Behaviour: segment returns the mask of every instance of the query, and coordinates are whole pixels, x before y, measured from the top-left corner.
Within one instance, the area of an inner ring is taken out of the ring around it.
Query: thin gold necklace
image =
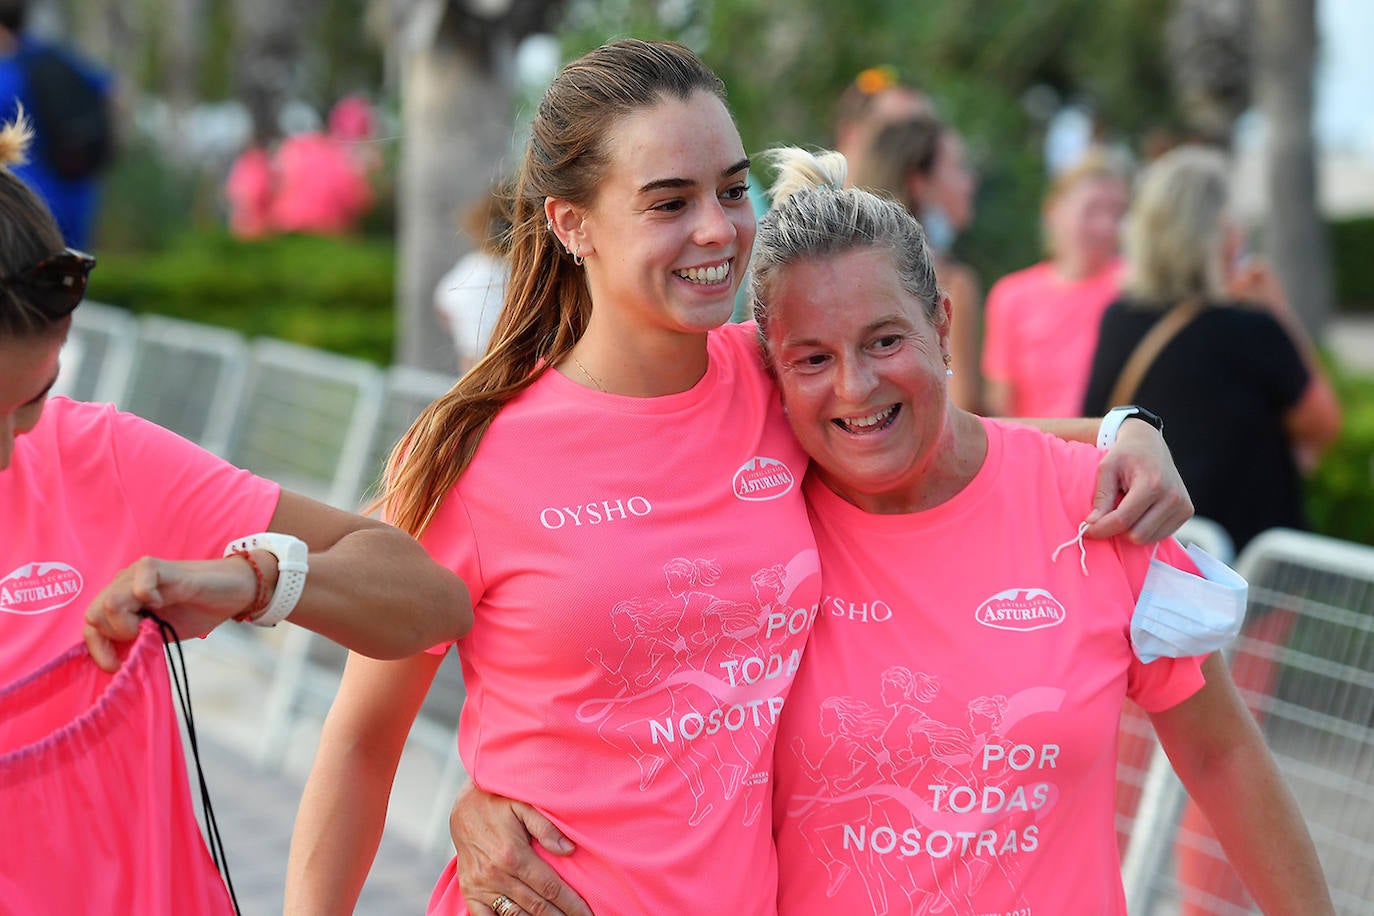
[[[591,374],[575,355],[570,353],[570,357],[581,372],[585,375],[587,379],[591,381],[596,388],[604,394],[609,392],[595,376]]]

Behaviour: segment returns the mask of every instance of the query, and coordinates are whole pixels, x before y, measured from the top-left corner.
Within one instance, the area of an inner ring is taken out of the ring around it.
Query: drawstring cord
[[[171,624],[146,609],[138,613],[156,622],[162,637],[171,681],[175,689],[183,720],[186,726],[188,743],[191,749],[204,815],[209,850],[213,861],[223,878],[236,914],[242,915],[230,874],[222,839],[212,805],[207,782],[202,767],[190,696],[189,679],[183,652],[177,633]],[[177,652],[174,660],[173,646]]]
[[[1057,561],[1058,554],[1067,547],[1077,544],[1080,555],[1080,566],[1083,576],[1089,575],[1086,563],[1086,550],[1083,540],[1085,533],[1089,526],[1088,522],[1082,522],[1078,527],[1076,535],[1072,538],[1056,547],[1051,556],[1052,563]]]

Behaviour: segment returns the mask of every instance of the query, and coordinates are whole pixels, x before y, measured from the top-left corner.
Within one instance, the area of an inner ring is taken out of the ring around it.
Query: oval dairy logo
[[[775,459],[759,456],[750,460],[737,471],[733,479],[733,488],[736,496],[742,500],[759,501],[774,499],[782,496],[791,490],[795,481],[793,475],[785,464]]]
[[[1064,608],[1047,590],[1036,588],[1004,590],[987,599],[975,612],[976,622],[992,628],[1013,631],[1031,631],[1056,626],[1062,623],[1067,615]]]
[[[0,581],[0,612],[27,615],[35,615],[52,611],[71,603],[81,593],[83,582],[81,574],[74,568],[62,563],[53,562],[49,563],[34,563],[19,567]]]

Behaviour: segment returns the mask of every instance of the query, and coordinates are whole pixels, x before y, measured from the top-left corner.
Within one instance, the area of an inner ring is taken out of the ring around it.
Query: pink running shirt
[[[0,512],[5,528],[0,544],[0,681],[9,682],[33,670],[81,640],[85,607],[118,571],[145,555],[177,559],[218,558],[229,540],[266,529],[278,503],[279,485],[237,468],[164,429],[109,406],[52,397],[34,429],[17,439],[11,466],[0,473]]]
[[[1061,280],[1050,263],[1046,262],[1012,273],[995,283],[987,296],[982,367],[986,379],[1011,385],[1012,400],[1006,415],[1017,417],[1080,417],[1102,316],[1118,293],[1123,265],[1119,261],[1089,278],[1071,282]]]
[[[552,864],[600,916],[728,910],[740,914],[773,914],[776,904],[776,860],[770,832],[770,777],[777,718],[799,662],[820,589],[818,563],[801,491],[806,459],[781,413],[776,389],[762,367],[752,326],[727,326],[709,335],[709,368],[697,385],[681,394],[643,399],[600,393],[550,370],[500,412],[422,541],[434,556],[464,578],[475,602],[475,629],[458,644],[468,694],[458,730],[462,761],[478,787],[526,801],[547,814],[579,847],[570,858],[549,857]],[[466,912],[451,862],[429,903],[432,914]]]
[[[985,464],[968,487],[947,503],[915,515],[870,515],[840,499],[812,474],[805,486],[822,561],[824,596],[803,665],[785,710],[776,758],[775,823],[780,869],[781,916],[830,913],[1125,914],[1114,823],[1117,724],[1126,696],[1155,712],[1181,702],[1203,685],[1198,658],[1141,664],[1131,652],[1128,625],[1151,553],[1126,541],[1084,541],[1086,577],[1076,543],[1051,558],[1057,546],[1074,538],[1091,501],[1099,453],[1013,424],[984,420],[990,439]],[[1160,546],[1158,557],[1195,571],[1173,541]]]

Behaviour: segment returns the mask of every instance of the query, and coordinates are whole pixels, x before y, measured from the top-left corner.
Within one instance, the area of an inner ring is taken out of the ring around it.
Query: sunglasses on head
[[[96,264],[96,259],[91,255],[70,248],[45,258],[30,266],[0,280],[5,285],[21,287],[23,294],[43,311],[48,319],[55,321],[71,313],[83,299],[89,274]]]

